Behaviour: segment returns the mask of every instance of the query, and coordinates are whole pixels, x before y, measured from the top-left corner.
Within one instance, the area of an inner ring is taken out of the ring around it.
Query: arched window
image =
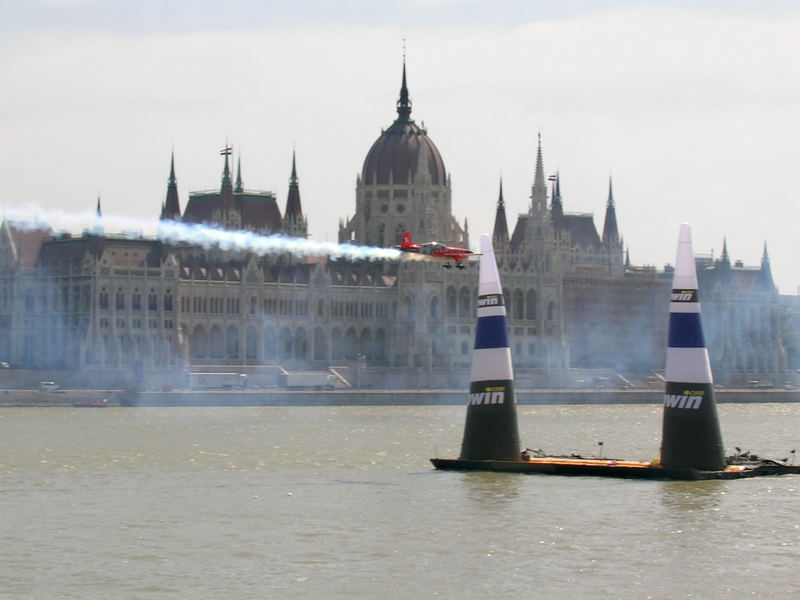
[[[438,296],[433,296],[430,301],[430,318],[434,319],[438,318],[438,314],[439,300]]]
[[[466,287],[462,287],[459,293],[459,317],[468,317],[472,316],[471,311],[471,297],[469,289]]]
[[[374,358],[374,351],[371,332],[365,328],[361,333],[359,343],[359,353],[364,356],[370,359]]]
[[[283,360],[292,358],[292,336],[290,330],[285,327],[280,330],[279,345],[279,359]]]
[[[535,290],[529,290],[527,294],[526,303],[526,309],[525,313],[526,319],[531,320],[537,320],[537,295]]]
[[[224,344],[223,335],[221,329],[218,325],[213,325],[210,331],[209,338],[209,358],[216,359],[223,359],[223,354]]]
[[[258,342],[256,330],[252,327],[248,327],[246,333],[246,360],[256,360],[258,352]]]
[[[205,330],[201,325],[197,325],[194,329],[189,340],[190,350],[190,356],[193,358],[202,359],[207,357],[208,353],[208,337],[206,334]]]
[[[344,358],[344,349],[343,338],[341,332],[338,328],[334,328],[331,334],[331,349],[332,359],[337,360]]]
[[[457,298],[455,289],[452,286],[447,288],[446,293],[446,306],[447,316],[451,318],[456,317],[458,313],[458,309]]]
[[[513,308],[513,318],[522,320],[524,316],[524,304],[523,293],[519,288],[513,292],[513,300],[512,304]]]
[[[385,331],[380,327],[376,332],[374,346],[374,360],[384,361],[386,358],[386,336]]]
[[[314,332],[314,336],[313,359],[319,361],[326,360],[327,356],[327,343],[324,332],[321,328],[317,327]]]
[[[356,332],[353,328],[349,328],[345,335],[345,359],[351,360],[355,359],[358,352],[358,345]]]
[[[413,298],[407,295],[404,299],[405,314],[407,319],[412,319],[414,315],[413,306]]]
[[[301,327],[295,331],[294,342],[294,358],[305,360],[308,354],[308,350],[307,337],[305,329]]]
[[[274,361],[277,357],[277,338],[273,329],[267,326],[264,331],[264,353],[265,359]]]

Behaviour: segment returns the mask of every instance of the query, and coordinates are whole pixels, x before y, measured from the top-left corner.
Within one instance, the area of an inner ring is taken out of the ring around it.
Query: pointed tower
[[[557,173],[555,181],[553,183],[553,187],[551,207],[551,214],[554,231],[557,237],[564,229],[564,216],[562,200],[560,189],[560,173]]]
[[[499,195],[497,203],[496,214],[492,237],[493,245],[499,248],[505,248],[509,241],[509,235],[503,195],[502,177],[500,180]]]
[[[411,107],[412,105],[409,95],[406,78],[406,67],[405,54],[403,60],[401,89],[397,104],[398,121],[405,122],[410,122]]]
[[[731,265],[729,255],[727,248],[727,240],[725,236],[723,239],[723,246],[722,255],[719,261],[719,266],[726,269],[730,269]]]
[[[532,188],[530,213],[535,217],[542,217],[546,214],[547,206],[547,191],[543,166],[542,152],[541,133],[538,133],[538,140],[537,156],[536,160],[534,180]]]
[[[775,286],[771,271],[770,261],[767,249],[767,244],[765,240],[761,263],[761,269],[759,277],[760,283],[763,289],[768,290],[772,290]]]
[[[690,227],[684,223],[680,228],[679,242],[671,294],[666,372],[665,398],[662,430],[661,463],[663,467],[688,468],[703,470],[720,470],[725,468],[724,451],[713,390],[713,381],[708,350],[705,344],[701,322],[696,267],[692,249]]]
[[[91,230],[91,234],[93,235],[104,236],[104,229],[102,219],[101,202],[99,194],[97,198],[95,218],[93,227]]]
[[[166,198],[161,210],[160,220],[180,220],[181,214],[174,163],[174,151],[171,157],[171,163]],[[99,199],[98,201],[98,212],[99,210]]]
[[[228,147],[221,152],[224,157],[224,166],[221,183],[220,194],[220,208],[224,210],[229,210],[233,208],[233,188],[229,163],[229,157],[233,151]]]
[[[479,279],[476,334],[472,360],[468,406],[460,460],[520,460],[520,445],[517,420],[513,370],[508,339],[505,304],[492,242],[487,233],[481,236],[481,253],[479,265]]]
[[[232,153],[232,148],[226,145],[226,148],[219,152],[224,156],[224,165],[218,203],[214,211],[214,216],[213,221],[221,225],[223,228],[237,230],[241,229],[242,222],[240,213],[237,209],[234,200],[234,193],[229,162],[229,157]]]
[[[292,169],[290,178],[289,187],[283,221],[283,232],[287,235],[295,237],[307,237],[307,220],[303,217],[298,181],[296,167],[296,157],[293,150],[292,163]]]
[[[611,176],[609,179],[609,188],[602,239],[603,245],[610,248],[614,245],[619,243],[619,238],[613,193]]]
[[[244,191],[241,174],[241,158],[240,154],[237,158],[237,171],[236,180],[234,188],[234,193],[243,193]]]

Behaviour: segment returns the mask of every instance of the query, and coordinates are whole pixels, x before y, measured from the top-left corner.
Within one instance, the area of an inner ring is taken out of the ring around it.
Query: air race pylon
[[[520,460],[520,447],[513,380],[513,371],[507,332],[505,305],[493,248],[490,236],[484,233],[481,237],[481,248],[477,312],[477,326],[472,361],[468,406],[460,460]]]
[[[669,339],[666,362],[666,378],[661,453],[660,463],[663,467],[686,468],[711,471],[725,469],[724,451],[713,390],[713,381],[708,352],[702,331],[696,270],[692,248],[690,227],[683,223],[680,228],[679,241],[671,295],[669,321]]]

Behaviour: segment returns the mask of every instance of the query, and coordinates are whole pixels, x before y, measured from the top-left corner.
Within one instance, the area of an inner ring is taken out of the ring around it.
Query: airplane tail
[[[414,243],[411,235],[410,232],[404,232],[402,236],[401,241],[400,247],[408,247],[413,246]]]

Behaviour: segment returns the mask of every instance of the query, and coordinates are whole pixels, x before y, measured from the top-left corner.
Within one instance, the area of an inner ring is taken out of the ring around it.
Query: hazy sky
[[[692,224],[695,252],[720,254],[725,237],[731,257],[758,266],[766,241],[775,278],[782,292],[796,294],[800,281],[796,187],[800,132],[800,5],[793,2],[658,2],[513,0],[502,2],[442,0],[304,2],[140,0],[124,4],[93,0],[3,0],[0,4],[0,107],[2,206],[7,213],[28,205],[73,211],[91,210],[100,194],[104,213],[156,219],[165,195],[170,153],[174,149],[182,208],[190,191],[219,188],[222,165],[219,154],[227,139],[241,159],[245,188],[275,190],[284,209],[294,147],[303,205],[313,238],[336,240],[339,220],[354,213],[356,178],[371,144],[395,118],[405,38],[412,117],[426,126],[452,177],[454,213],[460,222],[467,217],[473,246],[492,225],[501,175],[511,228],[528,205],[538,136],[541,131],[546,173],[560,171],[565,211],[593,213],[601,231],[610,175],[613,180],[619,227],[634,264],[663,265],[674,261],[679,223]]]

